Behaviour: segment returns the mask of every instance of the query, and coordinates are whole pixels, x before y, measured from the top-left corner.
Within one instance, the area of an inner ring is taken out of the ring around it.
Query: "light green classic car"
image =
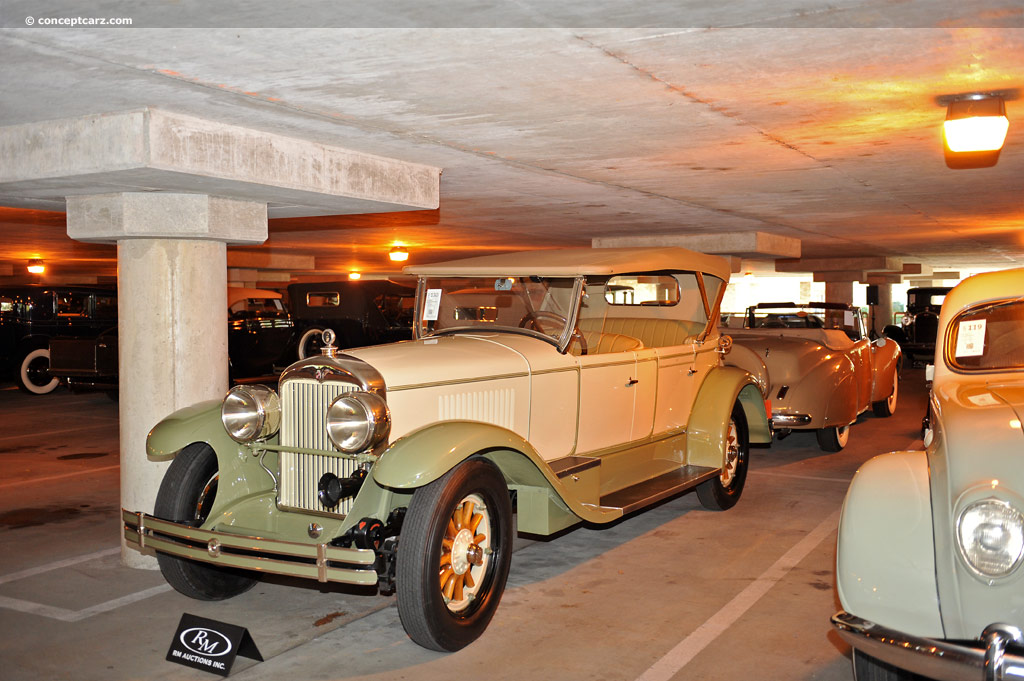
[[[940,315],[931,399],[931,428],[925,434],[925,451],[889,453],[869,460],[858,472],[850,486],[843,509],[838,538],[837,585],[844,610],[831,618],[842,638],[853,647],[855,678],[876,681],[927,678],[950,681],[1024,679],[1024,429],[1024,269],[971,276],[946,296]]]
[[[489,256],[406,269],[419,278],[413,340],[338,353],[329,341],[322,355],[298,361],[281,374],[278,387],[237,386],[222,401],[199,404],[170,415],[149,434],[148,453],[153,460],[173,459],[159,491],[153,515],[123,510],[127,539],[156,553],[166,580],[180,592],[198,599],[222,599],[251,587],[254,572],[270,572],[331,582],[379,586],[382,592],[396,591],[400,618],[411,639],[430,649],[454,651],[483,633],[498,604],[508,575],[514,530],[546,536],[581,522],[603,524],[694,487],[704,507],[725,510],[737,502],[746,478],[750,444],[772,440],[761,393],[747,371],[723,366],[716,318],[730,270],[725,260],[681,249],[574,249]]]

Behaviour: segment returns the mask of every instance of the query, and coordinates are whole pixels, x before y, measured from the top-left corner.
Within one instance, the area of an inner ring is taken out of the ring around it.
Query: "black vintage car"
[[[908,289],[906,312],[899,316],[899,324],[887,325],[882,333],[899,344],[903,353],[912,363],[929,362],[934,355],[934,351],[939,315],[944,298],[951,289],[947,287],[923,287]]]
[[[341,281],[291,284],[288,288],[289,301],[296,329],[296,355],[300,359],[320,354],[321,336],[324,329],[330,328],[336,333],[336,346],[343,349],[411,339],[415,290],[413,286],[387,280]]]
[[[57,387],[58,381],[50,372],[50,340],[59,336],[75,336],[92,340],[116,323],[117,313],[116,289],[108,287],[21,285],[0,288],[0,371],[13,378],[22,390],[36,394],[47,394]]]
[[[292,341],[293,323],[279,293],[258,289],[228,287],[228,345],[231,379],[235,380],[266,376],[273,373],[275,363],[285,354]],[[113,326],[94,337],[70,336],[55,338],[50,341],[51,373],[55,380],[64,381],[71,389],[84,388],[117,389],[118,385],[118,340],[115,314]]]

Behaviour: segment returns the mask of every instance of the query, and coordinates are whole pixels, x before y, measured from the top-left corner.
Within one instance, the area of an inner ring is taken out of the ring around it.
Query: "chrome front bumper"
[[[375,568],[376,554],[373,550],[337,547],[326,543],[311,544],[239,535],[199,529],[183,524],[159,519],[146,514],[122,509],[125,540],[142,548],[150,548],[166,554],[226,567],[314,579],[318,581],[365,585],[375,585],[379,579]]]
[[[870,656],[899,668],[939,681],[1004,681],[1024,679],[1024,655],[1006,652],[1007,645],[1024,646],[1024,640],[1019,629],[1008,625],[990,625],[982,635],[977,647],[948,641],[914,636],[890,629],[844,612],[839,612],[830,619],[843,640],[853,647]]]

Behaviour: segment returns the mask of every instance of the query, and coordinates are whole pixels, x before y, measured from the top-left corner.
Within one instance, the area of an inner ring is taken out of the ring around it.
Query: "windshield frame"
[[[569,300],[569,313],[561,333],[557,338],[537,330],[523,327],[497,326],[482,328],[478,326],[452,326],[433,332],[423,333],[425,326],[422,317],[426,292],[427,281],[433,279],[462,279],[469,280],[482,278],[475,275],[465,275],[423,274],[418,277],[416,292],[416,299],[413,326],[413,338],[420,340],[448,335],[492,333],[497,332],[523,335],[542,340],[556,347],[559,353],[566,354],[575,332],[582,294],[585,288],[585,277],[581,275],[566,275],[560,278],[574,281]],[[509,272],[508,277],[527,277],[532,276]]]
[[[959,310],[952,316],[943,331],[942,345],[943,349],[943,360],[947,368],[954,373],[962,375],[977,375],[1024,371],[1024,364],[1007,366],[976,368],[962,365],[956,362],[955,351],[956,340],[959,334],[960,322],[964,321],[965,316],[984,311],[1016,304],[1024,307],[1024,296],[1015,296],[974,303]]]

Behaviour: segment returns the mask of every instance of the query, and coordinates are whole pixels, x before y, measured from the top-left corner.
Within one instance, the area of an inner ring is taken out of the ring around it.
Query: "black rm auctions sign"
[[[167,654],[166,660],[223,676],[227,676],[237,655],[260,661],[263,659],[246,628],[216,621],[189,614],[183,614]]]

